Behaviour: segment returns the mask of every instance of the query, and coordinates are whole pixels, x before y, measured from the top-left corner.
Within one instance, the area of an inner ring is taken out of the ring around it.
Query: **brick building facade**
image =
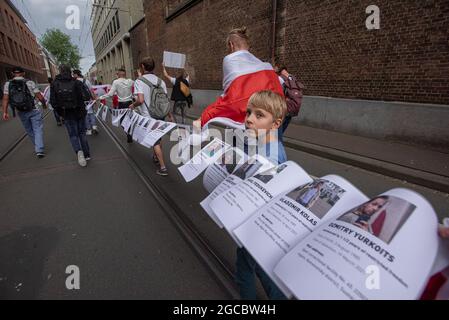
[[[447,26],[449,22],[449,0],[378,0],[374,3],[380,8],[381,30],[367,30],[365,23],[368,15],[364,10],[374,2],[370,0],[317,1],[311,0],[258,0],[250,1],[228,0],[144,0],[149,53],[156,58],[159,74],[163,50],[186,53],[188,58],[188,67],[193,79],[193,86],[198,89],[221,89],[222,73],[222,60],[226,53],[225,37],[228,31],[234,27],[246,25],[250,33],[253,53],[264,61],[272,61],[273,23],[275,19],[275,58],[290,67],[292,73],[299,75],[307,88],[306,94],[310,96],[323,96],[343,98],[445,104],[449,104],[449,39]]]
[[[22,66],[26,71],[28,78],[39,83],[46,83],[47,79],[47,75],[44,71],[44,61],[41,55],[41,52],[35,36],[30,30],[26,24],[27,22],[21,14],[9,0],[0,2],[0,83],[3,84],[9,78],[11,70],[15,66]]]

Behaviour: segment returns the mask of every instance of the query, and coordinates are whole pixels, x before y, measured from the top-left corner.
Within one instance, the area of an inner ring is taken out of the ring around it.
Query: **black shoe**
[[[58,122],[57,125],[59,127],[63,126],[62,125],[62,122]]]
[[[161,176],[168,176],[168,171],[165,167],[164,169],[161,169],[157,170],[157,172],[156,173]]]
[[[153,156],[153,162],[157,165],[161,164],[160,163],[159,159],[155,156]]]
[[[44,152],[38,152],[40,153],[36,153],[36,156],[40,159],[45,158],[45,156],[46,156]]]

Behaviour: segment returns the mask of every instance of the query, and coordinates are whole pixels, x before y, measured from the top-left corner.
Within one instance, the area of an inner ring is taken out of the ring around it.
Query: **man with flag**
[[[228,47],[230,54],[224,58],[223,64],[224,78],[223,82],[224,94],[215,102],[205,109],[200,119],[194,122],[194,126],[199,127],[205,127],[213,118],[227,118],[239,123],[245,122],[247,104],[250,97],[255,93],[264,90],[270,90],[283,96],[283,90],[278,76],[273,69],[271,64],[263,62],[249,52],[249,39],[247,35],[247,31],[244,26],[243,28],[235,29],[230,32],[227,39]]]

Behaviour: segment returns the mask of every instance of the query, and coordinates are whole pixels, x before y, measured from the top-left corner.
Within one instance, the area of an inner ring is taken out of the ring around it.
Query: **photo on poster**
[[[396,235],[407,221],[415,210],[416,206],[402,199],[391,196],[381,196],[375,198],[368,202],[341,216],[338,220],[344,222],[351,224],[375,236],[387,244],[390,244]]]
[[[223,147],[223,142],[219,140],[216,141],[203,150],[203,153],[209,157],[211,158],[215,156]]]
[[[156,121],[150,130],[152,131],[155,130],[160,126],[161,122],[160,121]]]
[[[253,176],[263,165],[262,163],[258,161],[254,161],[254,159],[251,159],[246,162],[232,174],[236,176],[243,180],[245,180]]]
[[[314,215],[320,219],[323,219],[326,215],[342,197],[346,191],[337,185],[329,181],[321,179],[315,179],[312,183],[299,187],[287,195],[287,197],[298,203],[305,208],[311,211]]]
[[[163,131],[170,126],[170,123],[166,123],[164,124],[160,127],[157,129]]]
[[[231,149],[222,155],[221,158],[215,163],[219,166],[226,172],[229,174],[232,174],[240,162],[242,158],[242,156],[237,153],[233,150]]]
[[[254,177],[255,178],[266,184],[268,184],[274,177],[282,172],[288,166],[285,164],[283,164],[279,166],[271,169],[265,172],[259,174]]]

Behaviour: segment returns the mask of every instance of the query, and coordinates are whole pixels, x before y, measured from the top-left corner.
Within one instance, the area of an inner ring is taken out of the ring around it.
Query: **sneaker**
[[[156,173],[161,176],[168,176],[168,171],[165,167],[164,169],[161,169],[157,170],[157,172]]]
[[[87,162],[85,157],[83,151],[79,151],[78,154],[78,162],[81,167],[85,167],[87,166]]]
[[[157,157],[154,155],[153,158],[153,162],[157,165],[161,164],[160,163]]]
[[[60,127],[62,126],[62,122],[57,122],[57,126]]]
[[[99,134],[98,127],[97,126],[93,126],[93,127],[92,131],[94,135],[98,135]]]
[[[87,161],[91,161],[91,157],[89,156],[87,157],[85,157],[86,162]]]
[[[92,130],[87,130],[86,133],[87,136],[92,136]]]
[[[43,152],[40,152],[36,153],[36,156],[40,159],[44,158],[45,157],[45,153]]]

